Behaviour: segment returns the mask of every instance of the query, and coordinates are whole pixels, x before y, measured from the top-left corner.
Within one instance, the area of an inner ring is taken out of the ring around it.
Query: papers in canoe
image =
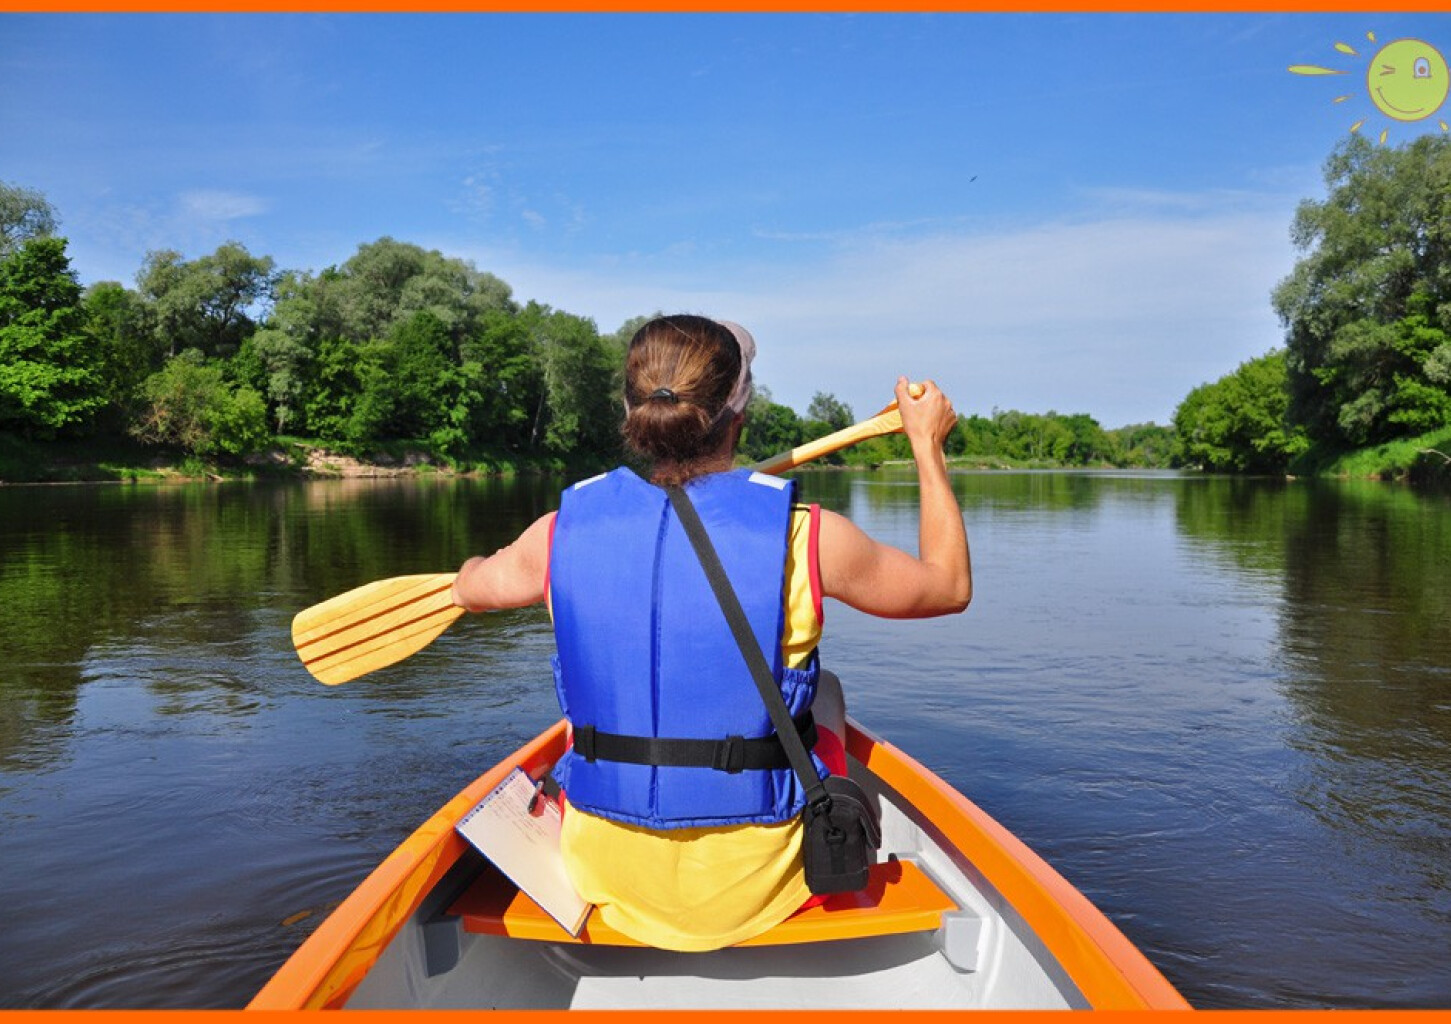
[[[536,800],[536,785],[522,769],[517,768],[457,824],[457,830],[516,885],[572,935],[578,935],[592,906],[576,893],[565,872],[559,845],[562,818],[559,805],[541,796]]]

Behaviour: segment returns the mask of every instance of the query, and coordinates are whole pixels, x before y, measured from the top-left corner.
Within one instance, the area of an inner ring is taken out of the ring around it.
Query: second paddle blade
[[[293,643],[304,665],[315,678],[328,685],[336,685],[400,661],[427,646],[464,612],[450,600],[455,572],[396,577],[367,584],[299,612],[292,622]]]

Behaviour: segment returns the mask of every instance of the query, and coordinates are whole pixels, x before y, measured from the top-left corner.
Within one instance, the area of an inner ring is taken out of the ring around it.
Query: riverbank
[[[306,441],[288,439],[247,457],[209,459],[179,451],[140,445],[126,439],[36,443],[0,434],[0,485],[62,483],[176,483],[236,480],[282,479],[375,478],[414,476],[490,476],[547,475],[573,472],[581,468],[564,459],[485,454],[462,460],[445,460],[414,446],[400,444],[381,447],[364,457],[332,450]]]
[[[207,459],[179,451],[140,445],[128,439],[35,443],[0,434],[0,485],[62,483],[175,483],[238,480],[463,476],[576,475],[610,468],[598,459],[579,462],[553,457],[526,457],[509,454],[483,453],[457,460],[443,459],[411,444],[397,443],[383,446],[363,456],[335,451],[301,439],[283,439],[265,451],[242,458]],[[1340,479],[1373,479],[1421,484],[1451,485],[1451,429],[1347,453],[1312,453],[1290,468],[1290,477]],[[952,468],[1002,471],[1101,468],[1122,468],[1108,465],[1072,466],[1044,460],[1023,461],[963,454],[948,459]],[[821,466],[825,469],[860,470],[899,464],[898,460],[856,464],[848,455],[845,465]]]
[[[1291,473],[1298,476],[1345,479],[1374,479],[1421,484],[1430,483],[1441,485],[1451,484],[1451,425],[1416,437],[1400,439],[1383,444],[1345,452],[1325,451],[1312,451],[1292,465]]]

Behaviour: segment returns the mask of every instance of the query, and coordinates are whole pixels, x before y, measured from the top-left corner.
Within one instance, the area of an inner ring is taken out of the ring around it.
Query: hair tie
[[[652,392],[649,396],[647,400],[654,400],[659,399],[667,401],[673,404],[678,403],[679,397],[671,388],[661,387]]]

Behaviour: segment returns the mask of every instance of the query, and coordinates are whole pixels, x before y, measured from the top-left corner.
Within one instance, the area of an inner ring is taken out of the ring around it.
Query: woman
[[[962,516],[949,484],[942,444],[957,421],[950,402],[930,381],[916,398],[901,377],[895,390],[920,481],[919,556],[874,541],[843,516],[794,503],[794,482],[732,468],[751,388],[752,336],[738,325],[680,314],[650,320],[633,337],[627,353],[624,436],[632,449],[653,461],[649,483],[623,467],[566,490],[559,511],[539,518],[510,547],[463,564],[454,587],[454,602],[473,612],[549,601],[556,634],[556,688],[572,734],[572,747],[555,770],[568,802],[560,846],[573,884],[613,928],[651,946],[701,951],[738,943],[771,928],[809,900],[800,861],[801,783],[784,758],[763,702],[663,488],[682,485],[710,534],[802,736],[811,744],[819,772],[845,772],[844,707],[836,678],[820,670],[816,652],[824,596],[884,617],[914,618],[961,612],[972,597],[970,562]]]

